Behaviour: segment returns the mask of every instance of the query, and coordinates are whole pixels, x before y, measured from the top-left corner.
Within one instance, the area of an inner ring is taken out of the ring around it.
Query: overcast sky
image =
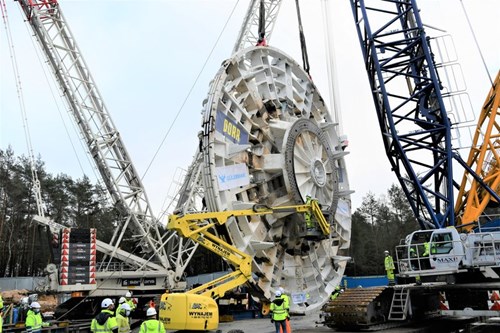
[[[223,60],[230,56],[248,4],[242,0],[162,0],[152,1],[60,0],[60,5],[114,122],[139,173],[144,174],[165,135],[166,140],[143,180],[154,212],[159,212],[168,196],[173,194],[171,187],[175,173],[190,166],[197,144],[197,133],[201,128],[201,106],[210,82]],[[391,184],[397,182],[384,152],[352,15],[349,0],[331,1],[333,33],[338,73],[337,78],[344,131],[350,143],[346,160],[351,187],[355,192],[353,196],[353,211],[360,205],[364,196],[370,191],[378,196],[385,193]],[[97,178],[58,90],[49,87],[53,80],[23,19],[17,1],[6,0],[8,17],[15,47],[34,152],[45,160],[47,171],[53,174],[64,173],[78,179],[87,174],[92,180]],[[461,6],[465,7],[491,76],[495,76],[500,67],[500,51],[497,25],[500,0],[419,0],[423,22],[447,31],[453,38],[472,104],[471,112],[479,112],[490,87],[490,83]],[[28,154],[3,21],[0,36],[0,150],[12,146],[17,155]],[[329,100],[322,19],[319,0],[302,0],[302,13],[313,79],[325,99]],[[282,50],[301,63],[294,0],[285,0],[270,44]],[[199,79],[177,119],[175,118],[199,74]],[[216,46],[216,41],[236,4],[236,9]],[[215,49],[202,72],[202,67],[215,44]],[[434,31],[428,30],[428,35],[435,35]]]

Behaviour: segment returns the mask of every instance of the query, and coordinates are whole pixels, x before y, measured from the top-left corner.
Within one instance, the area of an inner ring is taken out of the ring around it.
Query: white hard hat
[[[41,307],[39,303],[37,302],[32,302],[30,305],[30,307],[36,309],[40,309]]]
[[[152,307],[149,307],[147,310],[146,315],[148,316],[152,316],[157,314],[156,309]]]
[[[387,250],[384,251],[385,254],[389,254],[389,251]]]
[[[280,297],[282,294],[283,293],[279,290],[278,289],[275,293],[276,298],[277,297]]]
[[[109,298],[107,298],[103,300],[101,304],[101,308],[107,308],[111,305],[115,303]]]
[[[28,304],[29,302],[29,298],[27,297],[23,297],[21,300],[21,304]]]
[[[121,304],[126,302],[126,298],[124,297],[120,297],[118,303]]]
[[[125,295],[125,297],[130,298],[132,295],[133,294],[129,291],[127,291]]]
[[[130,312],[131,308],[130,305],[126,303],[125,302],[122,306],[121,304],[121,309],[125,310],[129,310]]]
[[[284,288],[280,286],[278,289],[282,294],[283,294],[285,290],[284,289]]]

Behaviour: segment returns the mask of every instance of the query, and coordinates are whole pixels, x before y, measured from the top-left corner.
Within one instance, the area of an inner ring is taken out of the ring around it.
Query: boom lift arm
[[[312,200],[309,204],[274,207],[272,208],[261,205],[256,205],[251,209],[247,209],[218,212],[210,212],[190,213],[182,215],[170,215],[167,226],[168,230],[175,230],[179,235],[192,240],[221,257],[233,266],[234,271],[219,278],[206,283],[185,293],[163,294],[160,306],[160,319],[165,325],[166,329],[178,329],[203,330],[216,329],[218,325],[218,310],[214,299],[221,297],[228,291],[252,280],[252,256],[242,252],[213,233],[215,227],[225,224],[230,218],[249,217],[257,215],[286,214],[294,213],[299,214],[312,214],[319,225],[324,235],[329,235],[330,227],[323,214],[317,200]],[[196,302],[200,303],[199,309],[204,309],[212,314],[193,314],[193,310],[198,310],[192,307]]]

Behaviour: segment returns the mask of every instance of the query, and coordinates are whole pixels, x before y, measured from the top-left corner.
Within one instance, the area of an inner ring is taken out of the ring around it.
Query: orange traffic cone
[[[500,297],[496,291],[493,291],[491,295],[490,299],[492,302],[499,301],[500,299]]]

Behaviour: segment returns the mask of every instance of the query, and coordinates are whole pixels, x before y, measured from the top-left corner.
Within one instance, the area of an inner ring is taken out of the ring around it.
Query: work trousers
[[[395,283],[395,278],[394,271],[392,270],[387,270],[387,276],[389,283],[389,285],[394,285]]]
[[[281,321],[276,321],[274,322],[276,330],[276,333],[280,333],[280,327],[282,328],[282,332],[284,333],[288,333],[286,325],[286,319]]]

